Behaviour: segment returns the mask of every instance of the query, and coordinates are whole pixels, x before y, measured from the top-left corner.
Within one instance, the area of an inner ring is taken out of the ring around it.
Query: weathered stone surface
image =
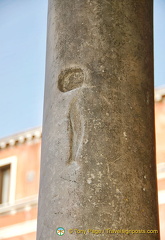
[[[159,234],[109,234],[105,232],[97,235],[90,233],[85,234],[68,233],[68,229],[79,229],[83,230],[94,229],[107,229],[154,230],[158,229],[158,224],[155,159],[153,92],[153,80],[152,1],[126,0],[119,1],[113,0],[49,0],[48,25],[47,56],[44,112],[41,173],[37,240],[51,240],[60,238],[56,233],[56,228],[61,227],[65,228],[66,232],[62,238],[69,240],[109,239],[118,240],[122,239],[147,240],[159,240]]]

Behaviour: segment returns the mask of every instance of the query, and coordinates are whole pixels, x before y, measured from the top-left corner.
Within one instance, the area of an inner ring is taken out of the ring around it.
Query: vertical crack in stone
[[[69,139],[69,147],[70,145],[69,153],[69,157],[67,163],[70,164],[73,159],[73,130],[71,121],[70,114],[69,115],[69,119],[68,123],[69,121],[68,125]]]
[[[69,164],[73,161],[77,161],[75,160],[79,157],[83,143],[84,137],[84,131],[85,131],[83,115],[81,114],[79,101],[78,101],[80,97],[79,94],[73,99],[73,100],[70,105],[70,107],[68,119],[68,126],[70,150],[69,157],[67,163]]]

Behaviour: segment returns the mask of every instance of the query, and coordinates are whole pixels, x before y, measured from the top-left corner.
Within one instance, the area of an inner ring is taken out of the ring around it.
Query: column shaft
[[[128,240],[159,240],[159,234],[140,233],[130,234],[123,233],[111,234],[105,229],[118,230],[158,230],[158,217],[155,156],[154,113],[153,54],[153,0],[49,0],[46,75],[43,129],[42,152],[38,223],[38,240],[49,240],[58,239],[56,232],[57,227],[62,227],[66,230],[64,238],[68,240],[100,239]],[[103,231],[97,235],[89,232],[84,235],[73,230],[73,234],[68,233],[69,228],[82,230],[99,229]]]

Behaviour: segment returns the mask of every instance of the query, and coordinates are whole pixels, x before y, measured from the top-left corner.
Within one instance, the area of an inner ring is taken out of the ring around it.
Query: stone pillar
[[[153,53],[153,0],[49,0],[46,75],[43,129],[42,153],[37,240],[51,240],[55,239],[78,240],[96,239],[101,240],[129,240],[159,240],[159,234],[127,232],[122,230],[158,230],[158,216],[155,157],[154,115]],[[65,235],[60,238],[56,233],[57,227],[64,227]],[[121,230],[118,234],[110,232],[112,230]],[[93,230],[100,230],[97,236]]]

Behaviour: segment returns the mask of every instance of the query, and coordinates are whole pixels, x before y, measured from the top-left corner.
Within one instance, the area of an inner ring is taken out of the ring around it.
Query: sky
[[[165,86],[165,0],[154,0],[154,69],[155,87]]]
[[[43,101],[44,89],[45,67],[46,38],[47,12],[47,0],[0,0],[0,138],[26,130],[37,126],[41,126],[42,122]]]
[[[48,0],[0,0],[0,138],[1,138],[33,128],[42,125],[43,103],[44,90],[45,70],[46,40],[47,16],[47,8]],[[154,32],[155,80],[155,87],[165,86],[165,23],[165,0],[154,0]]]

